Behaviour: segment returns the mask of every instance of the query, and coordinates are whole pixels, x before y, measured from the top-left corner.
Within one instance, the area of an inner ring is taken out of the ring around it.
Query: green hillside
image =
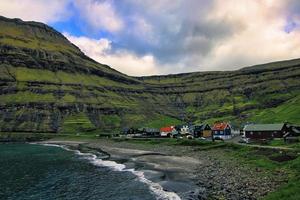
[[[300,124],[300,59],[273,63],[250,67],[235,71],[221,72],[200,72],[163,76],[139,77],[131,77],[118,72],[108,66],[98,63],[84,55],[77,47],[69,42],[63,35],[46,25],[35,22],[24,22],[18,19],[8,19],[0,16],[0,131],[35,132],[59,132],[68,133],[96,131],[109,132],[132,126],[137,127],[144,126],[155,127],[186,122],[199,123],[205,121],[211,123],[220,120],[230,121],[235,124],[241,124],[248,121],[259,122],[278,122],[287,121]]]

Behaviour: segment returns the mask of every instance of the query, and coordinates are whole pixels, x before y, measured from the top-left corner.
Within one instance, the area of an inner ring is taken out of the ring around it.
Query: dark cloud
[[[214,1],[201,0],[179,1],[162,1],[159,6],[152,2],[154,1],[132,1],[128,0],[121,3],[115,4],[119,13],[123,16],[122,18],[126,20],[127,25],[125,29],[116,35],[117,45],[113,46],[115,49],[122,47],[129,49],[139,55],[143,55],[149,53],[153,54],[157,58],[160,63],[175,63],[184,60],[188,57],[197,57],[201,58],[209,53],[219,41],[231,35],[234,27],[226,22],[222,21],[215,21],[207,17]],[[134,20],[140,18],[146,22],[151,28],[147,34],[140,34],[138,25]],[[134,15],[133,19],[129,17]]]
[[[249,65],[283,59],[298,57],[299,40],[297,38],[300,33],[298,29],[300,22],[300,2],[296,0],[280,1],[262,1],[258,0],[248,1],[240,1],[230,0],[226,1],[218,0],[162,0],[158,1],[148,0],[87,0],[91,5],[86,8],[93,8],[93,2],[98,6],[98,12],[94,13],[83,11],[83,15],[91,25],[97,25],[95,29],[101,33],[105,29],[109,33],[103,33],[100,38],[106,38],[111,42],[108,57],[118,55],[115,60],[125,55],[135,61],[139,60],[142,62],[128,62],[128,68],[140,67],[146,60],[150,69],[154,68],[163,73],[172,73],[203,70],[235,69],[241,66]],[[76,0],[82,2],[84,6],[86,1]]]

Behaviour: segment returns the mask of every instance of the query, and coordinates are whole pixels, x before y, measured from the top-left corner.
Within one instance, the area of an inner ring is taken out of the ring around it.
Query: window
[[[220,131],[220,135],[223,135],[224,132],[222,131]]]

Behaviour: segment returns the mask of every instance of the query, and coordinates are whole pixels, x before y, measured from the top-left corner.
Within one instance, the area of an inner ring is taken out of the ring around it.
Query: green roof
[[[284,125],[284,123],[280,123],[282,124],[258,124],[246,125],[244,129],[246,131],[278,131],[282,130],[282,129]]]

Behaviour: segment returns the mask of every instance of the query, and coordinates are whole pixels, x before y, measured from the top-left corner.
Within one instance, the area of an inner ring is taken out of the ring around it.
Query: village
[[[300,126],[285,122],[286,123],[266,124],[258,124],[250,123],[243,126],[241,128],[232,126],[229,122],[219,122],[212,125],[205,123],[197,125],[188,124],[186,125],[174,125],[162,127],[160,129],[154,128],[124,128],[120,133],[120,137],[135,138],[169,138],[186,139],[190,139],[210,141],[217,141],[215,140],[223,141],[234,140],[234,138],[238,138],[237,142],[240,143],[251,144],[249,143],[267,144],[271,141],[275,139],[281,139],[287,144],[291,143],[295,143],[299,142],[300,130]]]

